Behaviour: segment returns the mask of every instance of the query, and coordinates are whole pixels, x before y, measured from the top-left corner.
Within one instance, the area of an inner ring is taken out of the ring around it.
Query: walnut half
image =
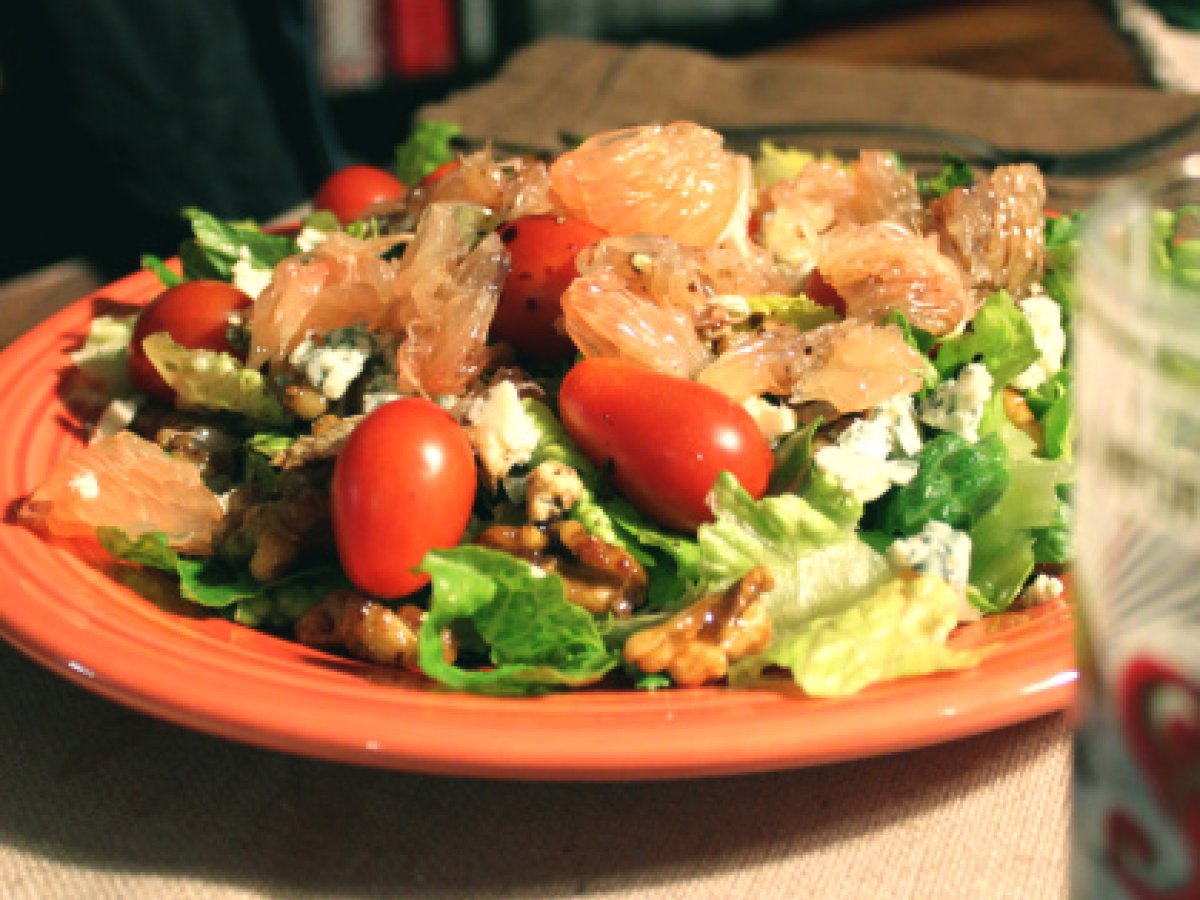
[[[761,595],[773,587],[773,579],[765,568],[757,566],[723,593],[710,594],[695,602],[660,625],[633,634],[625,644],[624,655],[627,661],[647,673],[668,672],[675,683],[681,686],[696,686],[724,678],[731,663],[767,649],[771,636],[770,620],[761,601]]]
[[[416,606],[406,605],[393,609],[354,590],[346,589],[332,592],[300,618],[295,625],[296,640],[306,645],[334,649],[343,649],[352,656],[382,665],[419,671],[419,654],[418,633],[424,612]],[[444,657],[450,662],[455,658],[455,648],[448,632],[443,634]]]

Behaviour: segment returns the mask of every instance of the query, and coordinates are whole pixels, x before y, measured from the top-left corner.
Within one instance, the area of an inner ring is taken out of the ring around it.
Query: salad
[[[952,156],[939,172],[919,174],[886,149],[843,159],[764,144],[754,158],[727,150],[718,134],[691,122],[599,133],[553,160],[454,150],[455,126],[425,122],[397,152],[394,169],[336,173],[298,228],[275,230],[186,209],[194,233],[172,261],[143,258],[164,290],[135,316],[98,316],[76,358],[72,395],[94,422],[91,441],[60,460],[21,509],[25,522],[54,538],[98,542],[117,562],[117,576],[150,598],[181,597],[197,610],[338,653],[418,672],[444,688],[492,694],[529,694],[599,685],[649,689],[719,684],[745,688],[790,679],[810,696],[847,696],[880,681],[976,665],[986,651],[951,643],[956,627],[1021,606],[1062,600],[1070,552],[1071,420],[1069,346],[1078,215],[1047,213],[1042,175],[1030,164],[979,172]]]

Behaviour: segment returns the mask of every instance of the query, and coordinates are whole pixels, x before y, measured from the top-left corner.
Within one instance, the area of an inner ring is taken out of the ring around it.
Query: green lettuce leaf
[[[922,373],[922,388],[917,397],[923,396],[934,388],[941,379],[941,375],[931,359],[930,355],[938,340],[931,334],[912,325],[904,313],[898,310],[892,310],[886,314],[882,320],[882,324],[891,324],[900,328],[906,342],[918,352],[924,362],[924,369]]]
[[[1005,385],[1039,359],[1041,354],[1036,345],[1032,329],[1026,317],[1007,292],[999,291],[990,295],[962,334],[956,337],[943,339],[935,358],[935,364],[942,377],[950,376],[967,363],[978,361],[986,367],[999,387]]]
[[[978,519],[970,530],[972,549],[970,584],[974,589],[970,599],[985,612],[996,612],[1007,608],[1019,594],[1032,572],[1035,561],[1035,531],[1053,527],[1063,516],[1058,486],[1071,482],[1071,464],[1064,460],[1051,460],[1036,456],[1034,441],[1002,417],[997,417],[996,434],[1002,442],[1009,459],[1009,479],[1007,488],[994,506]]]
[[[918,534],[929,521],[940,521],[960,530],[967,530],[997,503],[1008,487],[1009,479],[1007,454],[1001,438],[993,433],[973,444],[954,433],[942,432],[926,443],[917,458],[919,467],[917,474],[909,484],[898,486],[872,505],[869,517],[870,523],[891,534],[908,536]]]
[[[191,350],[178,345],[165,331],[148,336],[142,343],[149,360],[165,381],[176,393],[180,405],[231,411],[268,425],[286,425],[293,417],[272,391],[262,373],[244,366],[230,354],[207,350]]]
[[[164,288],[173,287],[183,282],[184,278],[171,269],[161,258],[153,254],[146,253],[141,256],[140,261],[142,268],[152,272],[156,275]]]
[[[539,431],[539,440],[528,465],[530,469],[547,460],[563,463],[575,469],[585,487],[584,495],[569,512],[570,517],[581,523],[590,534],[627,551],[648,570],[648,603],[655,608],[675,607],[681,604],[698,579],[700,549],[694,539],[660,528],[647,520],[626,500],[616,495],[597,469],[574,443],[559,420],[545,404],[528,397],[521,403]]]
[[[591,614],[566,600],[562,579],[553,573],[540,573],[524,561],[504,553],[477,546],[462,546],[448,550],[429,552],[420,567],[431,576],[432,590],[429,612],[422,621],[419,636],[420,665],[425,675],[453,689],[489,694],[520,695],[540,693],[558,687],[576,687],[594,683],[619,664],[619,655],[607,647]],[[444,628],[471,629],[486,649],[488,666],[473,670],[445,661],[441,635]]]
[[[1044,270],[1042,284],[1047,293],[1062,307],[1064,326],[1068,323],[1078,300],[1078,291],[1075,276],[1075,261],[1078,251],[1084,216],[1083,211],[1070,214],[1046,217],[1044,237],[1045,245]]]
[[[793,148],[782,148],[767,139],[761,142],[759,153],[755,157],[752,164],[755,185],[760,189],[797,176],[815,157],[812,152]]]
[[[856,537],[853,528],[838,524],[797,495],[768,496],[756,502],[728,472],[720,474],[710,497],[716,521],[699,526],[697,537],[701,552],[700,577],[707,590],[723,590],[755,566],[765,566],[773,577],[775,587],[763,597],[775,633],[786,633],[794,624],[842,608],[883,582],[891,570],[883,557]]]
[[[918,189],[924,199],[939,198],[957,187],[970,187],[974,182],[974,172],[967,160],[960,155],[945,152],[942,156],[942,167],[935,175],[918,178]]]
[[[424,121],[417,124],[408,137],[395,151],[394,170],[398,178],[407,185],[412,186],[439,167],[455,158],[451,143],[462,131],[457,124],[438,121]]]
[[[83,376],[84,389],[106,399],[114,397],[127,396],[133,392],[129,377],[128,350],[138,315],[133,314],[125,316],[98,315],[92,319],[83,346],[71,353],[72,360]]]
[[[946,639],[956,623],[958,601],[955,591],[937,577],[894,577],[852,605],[830,614],[817,616],[776,637],[767,652],[735,664],[728,675],[732,686],[753,685],[769,665],[788,669],[797,685],[808,695],[820,697],[850,696],[873,684],[898,678],[974,666],[982,656],[982,652],[948,649]]]
[[[774,321],[789,324],[801,330],[809,330],[838,319],[838,313],[831,307],[820,304],[802,294],[797,296],[775,295],[752,296],[746,298],[751,313],[761,315]]]
[[[1072,460],[1075,434],[1074,405],[1072,399],[1070,369],[1064,367],[1036,388],[1026,393],[1025,397],[1030,409],[1042,427],[1044,438],[1044,455],[1049,459]]]
[[[190,221],[194,237],[180,244],[179,255],[186,279],[211,279],[231,281],[233,267],[245,254],[253,268],[271,270],[283,259],[299,251],[295,241],[291,236],[265,233],[255,222],[236,222],[222,221],[202,210],[187,207],[182,214]]]
[[[179,596],[186,600],[213,609],[232,608],[234,621],[256,627],[267,625],[279,627],[292,623],[329,591],[347,584],[345,577],[337,567],[327,563],[318,564],[265,583],[256,582],[244,567],[236,566],[219,557],[190,557],[179,554],[169,546],[167,536],[160,532],[149,532],[134,538],[116,527],[102,526],[97,529],[98,541],[117,560],[170,573],[177,577]]]

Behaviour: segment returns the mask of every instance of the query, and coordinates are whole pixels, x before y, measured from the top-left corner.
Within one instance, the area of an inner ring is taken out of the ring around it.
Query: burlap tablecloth
[[[269,896],[728,898],[1049,898],[1063,895],[1067,855],[1069,746],[1067,725],[1060,715],[920,751],[797,771],[678,782],[611,784],[548,784],[451,779],[353,768],[257,750],[162,723],[85,693],[0,645],[0,895],[6,898],[209,898]],[[630,51],[556,39],[520,54],[498,80],[425,110],[425,115],[457,119],[472,136],[551,145],[562,128],[580,133],[631,122],[687,117],[722,123],[829,119],[921,122],[973,132],[994,140],[1056,149],[1094,145],[1137,135],[1196,109],[1195,102],[1144,91],[999,84],[924,71],[864,70],[781,61],[721,62],[693,53],[650,47]]]

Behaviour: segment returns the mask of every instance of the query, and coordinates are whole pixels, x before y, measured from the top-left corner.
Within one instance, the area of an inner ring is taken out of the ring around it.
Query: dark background
[[[178,209],[194,204],[223,217],[269,218],[306,200],[329,171],[352,160],[386,164],[419,106],[494,74],[511,52],[543,34],[536,17],[537,0],[493,0],[494,52],[486,59],[459,63],[447,71],[409,79],[387,75],[356,89],[332,89],[323,80],[316,55],[315,0],[40,0],[0,5],[0,158],[6,219],[0,281],[64,258],[80,257],[105,278],[135,269],[141,251],[170,255],[185,231]],[[1111,25],[1108,5],[1091,0],[950,2],[946,0],[774,0],[762,0],[745,14],[660,25],[650,16],[634,30],[612,29],[590,36],[625,43],[652,40],[688,45],[726,56],[779,53],[869,63],[917,63],[1004,77],[1075,78],[1083,70],[1093,82],[1145,83],[1145,68]]]

